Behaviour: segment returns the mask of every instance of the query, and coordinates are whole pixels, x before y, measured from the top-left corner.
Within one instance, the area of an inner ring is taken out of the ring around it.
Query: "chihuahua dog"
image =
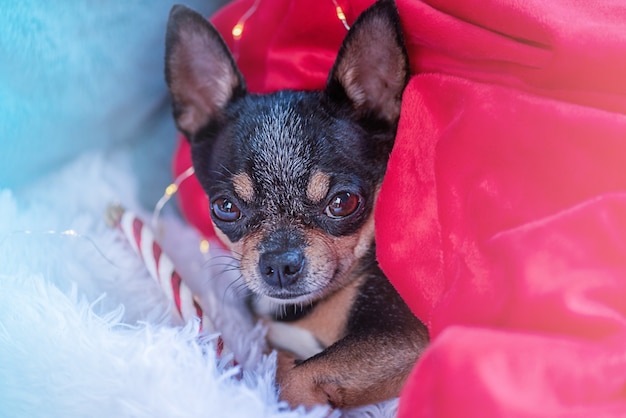
[[[229,50],[216,29],[203,17],[184,6],[174,6],[169,17],[166,40],[166,79],[172,98],[176,126],[189,139],[195,174],[210,199],[211,218],[217,233],[238,258],[242,279],[256,299],[252,306],[260,316],[271,319],[267,338],[279,352],[277,379],[283,399],[293,406],[324,404],[344,408],[382,401],[397,395],[428,340],[426,328],[411,312],[379,268],[375,256],[373,210],[397,129],[402,93],[409,77],[408,60],[394,2],[387,0],[374,4],[357,19],[345,38],[323,91],[281,91],[264,95],[247,93],[245,82]]]

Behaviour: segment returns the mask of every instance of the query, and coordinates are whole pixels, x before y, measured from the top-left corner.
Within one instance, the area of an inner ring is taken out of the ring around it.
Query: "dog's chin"
[[[261,287],[252,286],[251,289],[257,295],[278,305],[303,304],[312,303],[322,298],[331,291],[328,286],[324,287],[308,288],[303,289],[296,287],[292,289],[274,288],[267,286],[259,286]]]
[[[304,304],[312,303],[320,297],[314,293],[309,293],[300,295],[296,294],[263,294],[262,296],[272,303],[279,305]]]
[[[303,288],[299,286],[287,289],[265,286],[256,293],[259,295],[277,304],[305,304],[313,302],[324,297],[329,291],[328,286],[313,287],[313,288],[307,286]]]

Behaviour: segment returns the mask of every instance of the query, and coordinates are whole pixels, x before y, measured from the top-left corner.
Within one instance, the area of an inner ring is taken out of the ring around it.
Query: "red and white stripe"
[[[209,318],[205,315],[192,291],[184,282],[176,270],[172,260],[163,252],[162,248],[155,239],[151,230],[135,214],[120,207],[116,206],[109,208],[107,215],[110,224],[121,230],[135,252],[143,261],[150,275],[159,285],[169,300],[173,302],[176,314],[185,322],[195,318],[199,318],[201,330],[212,332],[216,331]],[[217,340],[217,354],[221,356],[224,346],[221,337]]]

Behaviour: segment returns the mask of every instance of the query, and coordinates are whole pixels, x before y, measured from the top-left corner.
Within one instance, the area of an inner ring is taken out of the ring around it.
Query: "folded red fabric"
[[[400,417],[426,416],[626,416],[626,107],[626,4],[621,0],[592,1],[488,0],[397,0],[414,75],[405,91],[399,130],[376,212],[378,253],[381,266],[415,313],[428,324],[433,341],[409,379],[400,403]],[[245,22],[242,38],[236,43],[229,31],[255,3],[250,0],[230,4],[212,19],[236,54],[251,91],[266,92],[284,88],[309,89],[322,87],[345,32],[335,13],[334,1],[262,1]],[[183,211],[202,232],[209,234],[208,207],[197,184],[181,187]],[[368,0],[338,1],[349,24],[372,2]],[[178,173],[188,167],[188,147],[182,141],[175,160]]]

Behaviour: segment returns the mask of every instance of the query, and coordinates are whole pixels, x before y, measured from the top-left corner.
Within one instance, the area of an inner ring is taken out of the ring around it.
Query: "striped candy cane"
[[[106,218],[109,225],[120,230],[128,241],[136,254],[142,259],[150,275],[159,285],[169,300],[173,302],[175,314],[185,322],[195,318],[200,319],[200,330],[215,332],[216,330],[210,319],[204,313],[191,289],[185,284],[175,268],[170,258],[165,254],[149,228],[133,213],[117,205],[112,205],[107,210]],[[224,344],[222,338],[218,336],[217,345],[217,356],[221,355],[224,349]]]

